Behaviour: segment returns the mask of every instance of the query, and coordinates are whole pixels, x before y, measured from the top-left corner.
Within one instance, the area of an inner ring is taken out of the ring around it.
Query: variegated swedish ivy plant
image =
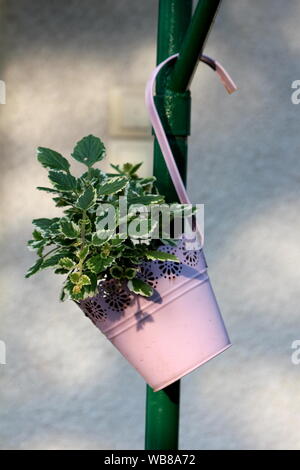
[[[147,205],[164,203],[164,197],[159,194],[155,186],[155,177],[141,178],[136,173],[141,164],[134,165],[127,163],[121,169],[119,165],[112,165],[114,172],[108,174],[93,166],[105,158],[105,147],[101,140],[91,134],[77,143],[72,154],[73,158],[84,165],[88,169],[78,178],[71,174],[69,161],[59,153],[48,148],[38,147],[37,160],[47,169],[51,187],[37,187],[38,190],[47,192],[51,195],[56,206],[63,209],[63,217],[33,219],[33,238],[28,243],[29,248],[35,251],[38,257],[36,262],[28,271],[25,277],[29,277],[43,269],[52,268],[54,272],[65,276],[60,299],[64,300],[68,298],[78,301],[96,294],[99,281],[113,279],[121,283],[126,282],[131,291],[146,296],[152,296],[152,287],[139,278],[139,267],[144,261],[152,259],[178,261],[175,255],[156,250],[161,243],[174,244],[174,240],[144,240],[142,235],[135,239],[126,235],[123,239],[120,235],[121,223],[125,223],[119,212],[119,196],[126,196],[128,209],[126,216],[126,222],[134,220],[137,216],[136,212],[130,212],[130,207],[140,204]],[[99,223],[107,213],[101,208],[108,203],[116,208],[115,232],[106,228],[99,233]],[[150,219],[146,230],[151,230]]]

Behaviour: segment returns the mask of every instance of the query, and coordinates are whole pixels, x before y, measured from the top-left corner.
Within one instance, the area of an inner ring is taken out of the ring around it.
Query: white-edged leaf
[[[143,162],[141,162],[134,165],[131,165],[131,167],[129,171],[129,174],[132,175],[136,173],[139,168],[143,165]]]
[[[71,258],[65,257],[64,257],[59,260],[59,265],[64,268],[70,270],[74,268],[75,267],[75,263],[74,262]]]
[[[91,284],[91,280],[90,279],[87,275],[83,275],[78,272],[74,273],[69,274],[69,278],[73,284],[76,284],[80,286],[86,285],[90,285]]]
[[[129,236],[132,240],[141,239],[149,239],[151,235],[151,234],[156,228],[158,224],[158,221],[147,219],[142,220],[138,217],[131,220],[129,224],[128,231]]]
[[[33,238],[33,239],[38,241],[43,240],[43,236],[42,235],[40,231],[39,233],[39,231],[35,229],[32,234]]]
[[[28,269],[27,273],[26,273],[25,277],[28,278],[37,272],[41,269],[43,263],[43,259],[41,258],[39,259],[38,259],[36,263]]]
[[[172,246],[172,247],[177,245],[177,241],[179,240],[167,239],[163,239],[163,238],[159,240],[165,245],[168,246]]]
[[[96,255],[92,257],[85,263],[90,271],[96,274],[100,273],[101,272],[107,268],[111,266],[114,261],[114,258],[110,257],[109,256],[104,258],[100,255]]]
[[[73,284],[77,284],[79,281],[81,274],[78,272],[74,272],[76,273],[71,273],[69,276],[70,279]]]
[[[57,224],[60,219],[58,218],[51,218],[53,219],[47,218],[41,218],[37,219],[34,219],[31,223],[43,232],[51,232],[55,227],[56,229]]]
[[[103,267],[103,259],[100,255],[96,255],[92,257],[85,263],[90,271],[96,274],[97,274],[102,271]]]
[[[53,188],[43,187],[37,187],[36,189],[40,191],[42,191],[55,194],[59,193],[60,191],[52,189]]]
[[[67,174],[61,171],[51,170],[50,169],[48,176],[50,180],[56,189],[63,192],[76,191],[77,187],[77,179],[73,176],[69,174]]]
[[[84,261],[87,256],[88,256],[89,252],[89,246],[85,245],[87,246],[85,246],[81,249],[76,252],[77,257],[82,261]]]
[[[87,210],[95,204],[97,195],[96,191],[92,186],[88,186],[85,190],[83,194],[78,198],[75,204],[76,207],[83,210]]]
[[[89,135],[80,140],[76,145],[72,154],[72,157],[81,163],[85,164],[86,166],[91,167],[95,163],[102,160],[105,155],[105,147],[102,141],[98,138],[92,135]]]
[[[63,251],[60,253],[58,253],[54,255],[51,257],[44,259],[41,269],[44,269],[50,267],[59,266],[59,262],[60,260],[68,255],[68,253],[67,251]]]
[[[89,170],[83,174],[80,178],[82,180],[88,181],[89,180],[94,180],[98,182],[98,183],[104,181],[107,177],[106,173],[105,173],[101,170],[97,168],[89,168]]]
[[[138,184],[141,186],[149,186],[147,185],[152,184],[156,181],[156,177],[154,176],[150,177],[143,178],[138,180]]]
[[[110,238],[112,238],[115,233],[115,231],[113,230],[98,230],[97,232],[93,234],[91,243],[95,246],[100,246],[107,242]]]
[[[123,269],[119,266],[115,265],[110,268],[110,272],[111,276],[115,279],[121,279],[123,275]]]
[[[155,250],[150,250],[145,252],[146,259],[153,260],[169,261],[176,262],[180,262],[177,256],[176,255],[161,251]]]
[[[132,280],[136,275],[137,271],[137,269],[130,267],[128,268],[126,268],[124,275],[126,279]]]
[[[145,195],[133,197],[129,197],[128,200],[128,205],[135,204],[147,205],[152,204],[160,204],[164,202],[164,197],[160,195],[156,195],[146,194]]]
[[[128,185],[128,181],[127,177],[121,177],[116,177],[108,178],[105,182],[100,185],[98,189],[98,194],[99,196],[104,195],[108,195],[115,194],[122,190]]]
[[[110,242],[111,246],[115,247],[119,247],[124,244],[124,238],[121,238],[117,235],[114,236],[114,237],[110,239]]]
[[[80,234],[80,230],[78,225],[77,225],[73,222],[67,219],[61,219],[60,224],[60,228],[62,233],[68,238],[72,239],[76,239]]]
[[[79,283],[82,285],[90,285],[91,283],[91,282],[90,278],[86,275],[82,275],[80,278]]]
[[[137,278],[128,281],[127,285],[129,289],[130,290],[135,293],[142,296],[149,297],[153,294],[153,290],[151,286],[145,282]]]
[[[37,152],[37,157],[39,162],[46,168],[63,171],[65,172],[69,172],[70,165],[67,159],[66,159],[59,153],[50,149],[42,147],[38,147]]]
[[[34,251],[32,250],[37,250],[47,245],[48,240],[44,239],[40,240],[29,240],[27,243],[29,250]]]

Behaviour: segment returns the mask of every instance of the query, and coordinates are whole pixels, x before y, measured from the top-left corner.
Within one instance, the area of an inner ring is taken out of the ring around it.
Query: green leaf
[[[38,257],[42,257],[43,256],[43,252],[44,248],[46,245],[42,245],[44,246],[41,246],[38,248],[36,253]]]
[[[61,219],[60,223],[60,227],[62,232],[66,237],[71,239],[75,239],[80,236],[80,230],[78,226],[73,222],[67,219]]]
[[[172,246],[172,247],[177,245],[177,240],[169,239],[160,239],[160,240],[164,245],[168,246]]]
[[[45,269],[49,267],[51,267],[58,266],[59,264],[60,259],[61,259],[67,256],[69,253],[65,251],[60,252],[62,253],[58,253],[49,258],[44,259],[41,269]]]
[[[96,274],[97,274],[103,271],[107,268],[111,266],[114,261],[114,258],[110,257],[106,257],[104,258],[100,255],[96,255],[92,257],[85,263],[90,271]]]
[[[55,206],[58,207],[64,207],[68,206],[73,203],[64,197],[55,197],[53,198],[52,198],[55,203]]]
[[[114,263],[115,259],[114,257],[109,256],[103,257],[102,255],[103,269],[104,270],[109,267]]]
[[[91,282],[90,278],[86,275],[82,275],[79,280],[80,285],[90,285],[91,283]]]
[[[110,243],[112,247],[119,247],[123,244],[125,240],[121,238],[117,235],[115,237],[110,240]]]
[[[87,187],[83,194],[79,197],[75,204],[76,207],[83,210],[87,210],[95,204],[97,195],[96,191],[92,186],[88,186],[90,187]]]
[[[89,271],[87,276],[90,280],[89,284],[77,285],[78,293],[74,292],[74,285],[68,277],[64,285],[63,291],[61,296],[61,300],[65,300],[68,296],[74,300],[81,300],[86,298],[95,296],[97,292],[97,287],[98,281],[96,275],[90,272]]]
[[[111,167],[120,174],[122,174],[122,170],[121,172],[119,165],[110,164]]]
[[[54,268],[54,273],[57,274],[66,274],[70,271],[68,269],[60,267],[56,268]]]
[[[72,157],[81,163],[85,164],[86,166],[91,167],[95,163],[102,160],[105,155],[105,147],[102,141],[98,138],[92,135],[90,135],[85,137],[77,143],[72,154]]]
[[[140,162],[140,163],[133,165],[131,165],[131,167],[129,171],[129,174],[132,175],[136,173],[138,169],[142,166],[143,162]]]
[[[78,272],[74,273],[71,273],[69,277],[72,283],[78,285],[78,286],[89,285],[91,284],[91,280],[90,279],[87,275],[83,275]]]
[[[113,278],[117,279],[121,279],[123,276],[123,271],[121,267],[117,266],[114,266],[110,268],[110,273]]]
[[[73,269],[76,265],[73,260],[67,257],[66,257],[59,259],[59,265],[68,270],[69,270]]]
[[[38,160],[43,166],[43,167],[55,170],[59,170],[64,171],[68,173],[69,171],[70,165],[67,159],[65,159],[62,155],[57,152],[47,148],[39,147],[38,146],[38,151],[37,156]]]
[[[130,237],[132,240],[145,239],[149,239],[151,235],[151,234],[156,228],[158,224],[158,222],[154,220],[153,222],[151,219],[144,219],[142,220],[138,217],[130,221],[128,228],[128,233]]]
[[[78,284],[75,284],[72,290],[72,297],[74,300],[78,300],[82,298],[82,285]]]
[[[86,264],[89,270],[96,274],[97,274],[102,271],[103,264],[103,260],[101,256],[100,255],[96,255],[92,257],[86,262]]]
[[[43,236],[42,236],[41,232],[37,231],[39,230],[34,230],[32,234],[32,235],[34,239],[35,240],[39,241],[43,240]]]
[[[85,292],[89,293],[89,296],[93,296],[96,295],[97,288],[98,282],[97,275],[89,271],[87,274],[90,280],[90,284],[89,285],[85,285]]]
[[[76,253],[77,257],[82,261],[84,261],[87,256],[88,256],[89,252],[89,248],[90,247],[86,246],[84,247]]]
[[[135,204],[149,205],[150,204],[159,204],[164,202],[164,197],[160,195],[156,195],[146,194],[142,196],[132,197],[128,198],[128,205]]]
[[[30,250],[37,250],[44,247],[48,242],[48,240],[44,239],[40,240],[29,240],[27,244]]]
[[[63,192],[66,191],[76,191],[77,189],[77,179],[73,176],[60,171],[51,170],[48,176],[50,180],[53,184],[56,189]]]
[[[113,230],[104,230],[100,231],[101,230],[98,231],[92,235],[92,242],[91,240],[92,245],[96,246],[100,246],[104,244],[114,235],[115,231]]]
[[[39,187],[39,186],[35,189],[42,191],[44,191],[50,193],[54,193],[56,194],[60,192],[51,188],[43,187]]]
[[[130,173],[130,171],[133,167],[134,166],[130,163],[128,162],[124,164],[123,163],[122,171],[123,169],[123,173]]]
[[[129,290],[139,295],[146,296],[144,297],[149,297],[153,294],[153,290],[150,285],[143,281],[137,278],[135,278],[131,280],[127,283]]]
[[[83,174],[80,178],[82,180],[86,180],[84,181],[91,180],[95,180],[98,182],[104,181],[107,178],[106,173],[97,168],[89,168],[89,170]]]
[[[59,233],[51,242],[54,244],[54,242],[57,246],[58,247],[68,248],[75,244],[74,239],[65,238],[64,235]]]
[[[120,177],[116,177],[110,178],[106,180],[106,182],[100,185],[98,190],[98,194],[99,196],[104,195],[109,195],[117,193],[123,189],[128,185],[128,181],[127,177]]]
[[[166,252],[153,250],[154,251],[148,250],[150,251],[146,251],[145,254],[146,258],[150,260],[160,260],[165,261],[180,262],[177,256]]]
[[[129,280],[133,279],[135,276],[137,272],[138,271],[134,268],[126,268],[125,270],[124,277]]]
[[[43,232],[50,232],[57,227],[57,222],[61,219],[57,218],[51,218],[53,219],[45,218],[41,218],[37,219],[34,219],[31,223]]]
[[[59,297],[61,301],[64,301],[71,297],[73,285],[68,277],[63,284],[63,285],[62,289],[60,293],[60,297]]]
[[[42,259],[38,259],[36,263],[28,269],[27,273],[26,273],[25,277],[28,278],[40,270],[43,263],[43,261]]]
[[[156,181],[156,177],[152,176],[152,177],[143,178],[138,180],[138,184],[142,186],[147,186],[154,183]]]
[[[78,272],[74,273],[71,273],[69,276],[70,279],[73,284],[77,284],[78,283],[81,276],[82,275]]]

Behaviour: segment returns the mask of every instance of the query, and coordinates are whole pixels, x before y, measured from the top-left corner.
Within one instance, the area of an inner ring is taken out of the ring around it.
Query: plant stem
[[[81,249],[83,249],[85,245],[85,221],[87,217],[87,215],[86,210],[84,210],[81,222]],[[82,274],[83,266],[83,261],[81,258],[78,264],[78,267],[80,275]]]
[[[54,248],[47,253],[40,257],[43,259],[46,257],[50,254],[58,250],[59,249],[61,248],[59,247],[55,247],[57,248]]]
[[[82,248],[84,247],[85,241],[85,223],[86,217],[87,213],[86,215],[86,210],[83,211],[83,216],[81,222],[81,234]]]

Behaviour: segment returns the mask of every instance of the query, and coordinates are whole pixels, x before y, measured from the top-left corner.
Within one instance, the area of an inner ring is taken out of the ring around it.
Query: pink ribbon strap
[[[161,69],[170,61],[178,57],[178,54],[174,54],[159,64],[153,71],[147,83],[145,93],[145,100],[148,110],[151,122],[162,153],[164,157],[166,164],[179,199],[182,204],[190,204],[190,201],[178,169],[170,146],[154,102],[154,89],[157,76]],[[236,85],[221,64],[207,56],[201,55],[200,60],[210,66],[218,75],[226,89],[230,94],[237,90]],[[201,233],[201,237],[203,241],[203,236]]]

